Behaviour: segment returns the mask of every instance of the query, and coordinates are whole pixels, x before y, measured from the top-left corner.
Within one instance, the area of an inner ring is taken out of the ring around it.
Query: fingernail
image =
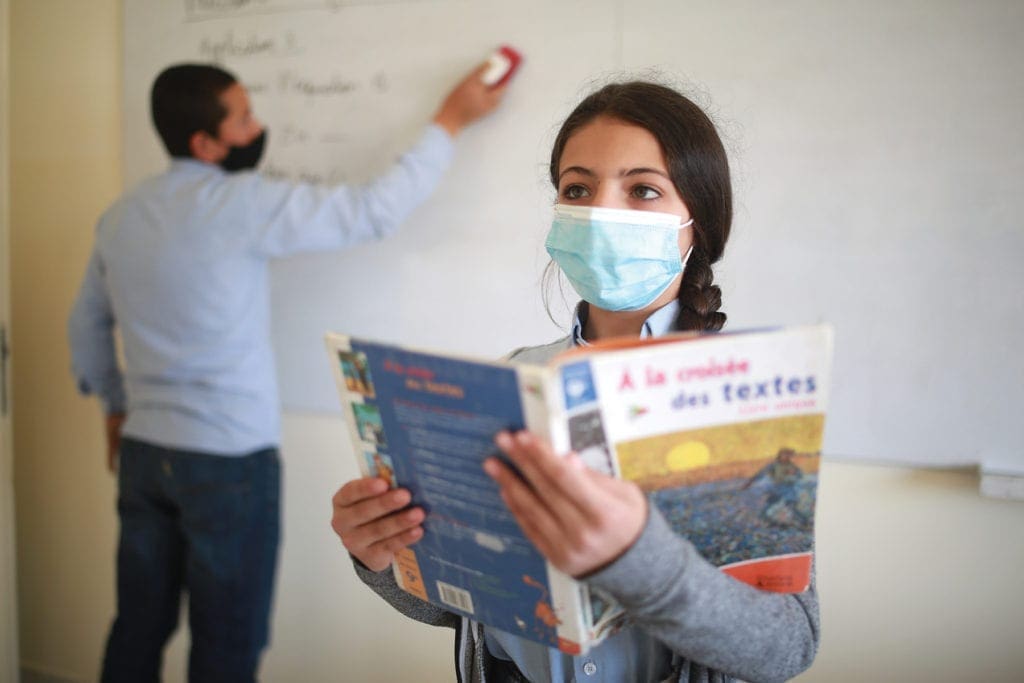
[[[499,468],[496,460],[492,458],[487,458],[483,464],[483,468],[486,473],[493,478],[497,476],[499,472]]]

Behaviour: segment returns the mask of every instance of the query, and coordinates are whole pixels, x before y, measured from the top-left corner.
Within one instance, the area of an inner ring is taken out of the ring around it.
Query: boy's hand
[[[106,416],[105,423],[105,430],[107,446],[107,461],[108,469],[111,473],[116,474],[118,470],[118,459],[122,428],[126,418],[125,414],[121,413],[114,413]]]

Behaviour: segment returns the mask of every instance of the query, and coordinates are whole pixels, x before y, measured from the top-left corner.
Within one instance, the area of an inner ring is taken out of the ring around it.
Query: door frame
[[[0,600],[0,679],[17,682],[19,678],[18,620],[17,615],[16,555],[14,513],[13,459],[11,429],[10,358],[8,354],[10,335],[10,273],[9,264],[10,242],[10,147],[9,143],[10,53],[10,6],[8,0],[0,0],[0,102],[0,594],[14,598]]]

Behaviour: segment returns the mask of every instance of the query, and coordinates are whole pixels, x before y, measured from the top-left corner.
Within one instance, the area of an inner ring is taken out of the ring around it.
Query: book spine
[[[557,453],[567,453],[569,449],[569,432],[565,407],[560,388],[560,379],[557,369],[545,367],[524,365],[516,368],[526,428],[534,434],[548,441]],[[590,616],[587,587],[548,563],[548,581],[551,593],[550,599],[553,612],[558,620],[557,631],[560,650],[573,655],[584,654],[592,644],[590,636],[593,631]]]
[[[342,403],[342,410],[352,447],[352,453],[362,477],[382,476],[371,464],[375,449],[363,439],[356,417],[359,406],[364,405],[367,387],[358,384],[358,366],[366,361],[353,352],[351,340],[348,336],[331,333],[326,336],[326,344],[332,360],[332,370]],[[424,600],[429,600],[423,584],[415,552],[407,548],[396,554],[396,558],[392,565],[393,574],[399,587]],[[349,370],[346,374],[346,364]]]
[[[361,451],[362,444],[354,415],[353,404],[363,402],[361,395],[350,390],[343,369],[343,359],[346,354],[351,354],[351,341],[349,337],[332,333],[326,336],[326,344],[332,360],[332,372],[343,403],[342,408],[343,415],[352,447],[352,453],[362,477],[373,476],[368,463]]]

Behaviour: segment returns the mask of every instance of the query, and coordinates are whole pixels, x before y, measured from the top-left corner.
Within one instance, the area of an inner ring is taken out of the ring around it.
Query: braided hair
[[[673,89],[652,82],[632,81],[606,85],[583,100],[563,123],[553,146],[549,169],[552,182],[557,189],[559,165],[566,143],[577,130],[600,116],[611,117],[646,129],[657,139],[663,152],[672,182],[693,217],[693,250],[686,264],[678,296],[679,309],[672,329],[679,331],[717,331],[723,327],[727,317],[721,310],[721,290],[713,281],[712,265],[721,258],[732,222],[732,193],[728,161],[723,144],[711,120],[696,104]]]

